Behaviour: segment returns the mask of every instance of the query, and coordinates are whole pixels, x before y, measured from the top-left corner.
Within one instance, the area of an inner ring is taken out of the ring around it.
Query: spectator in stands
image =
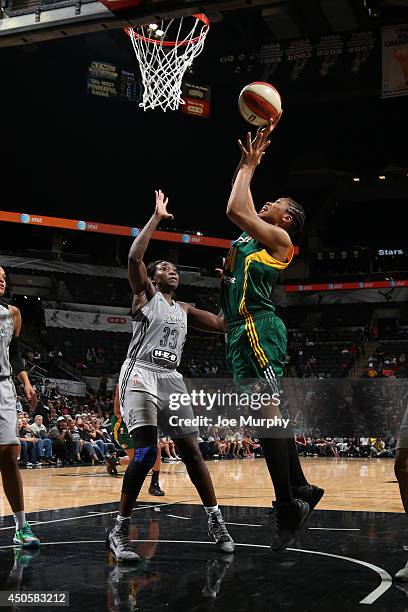
[[[214,438],[209,434],[205,434],[198,440],[199,442],[200,450],[204,459],[212,459],[216,452],[216,448],[214,442]]]
[[[240,458],[242,457],[243,447],[243,434],[241,430],[236,430],[232,435],[232,439],[235,444],[235,451],[233,448],[232,455],[233,457]]]
[[[86,363],[88,367],[93,367],[95,364],[96,360],[96,356],[95,351],[93,347],[89,347],[87,350],[86,357]]]
[[[350,457],[358,457],[359,455],[360,439],[357,437],[353,437],[348,439],[348,444],[343,454]],[[341,452],[340,455],[342,454]]]
[[[251,433],[249,431],[245,431],[244,434],[242,442],[243,448],[243,456],[249,458],[255,457],[254,456],[254,450],[260,446],[256,441],[252,439]]]
[[[36,439],[33,434],[29,426],[25,417],[18,419],[19,436],[20,444],[20,465],[23,467],[33,467],[37,465]]]
[[[362,457],[368,457],[370,454],[370,441],[368,437],[360,437],[360,445],[359,449],[361,458]]]
[[[385,360],[382,372],[383,376],[387,378],[391,376],[393,374],[393,370],[392,368],[389,360]]]
[[[65,419],[67,423],[68,429],[70,433],[75,446],[75,462],[79,464],[82,463],[81,456],[81,439],[75,422],[71,416],[66,416]]]
[[[194,359],[192,358],[189,363],[187,367],[187,373],[190,378],[195,377],[197,374],[197,366]]]
[[[63,465],[69,465],[74,463],[75,451],[75,444],[70,431],[69,431],[66,419],[61,416],[56,419],[56,425],[50,429],[49,436],[52,442],[54,452],[58,459],[61,460]]]
[[[34,423],[31,424],[31,430],[36,438],[37,439],[36,446],[37,453],[37,457],[46,464],[53,465],[52,456],[53,452],[52,447],[52,443],[48,436],[46,428],[43,422],[43,418],[41,415],[37,414],[34,419]],[[24,424],[24,418],[23,421]]]
[[[51,360],[61,358],[63,357],[63,354],[60,349],[61,348],[55,347],[49,352],[49,357]]]
[[[104,457],[107,453],[111,453],[115,452],[115,446],[112,439],[111,439],[106,430],[107,429],[103,430],[101,420],[94,418],[92,424],[94,430],[96,434],[96,440],[100,440],[103,444],[103,451]]]
[[[18,396],[17,395],[16,402],[16,407],[17,413],[19,413],[23,412],[23,408],[21,400],[22,399]]]
[[[79,435],[82,442],[81,445],[81,453],[83,449],[90,460],[94,465],[99,465],[103,463],[103,457],[101,451],[97,445],[92,441],[89,432],[85,427],[83,416],[77,414],[75,424],[76,428],[75,430]],[[85,419],[87,416],[85,413]]]
[[[98,456],[104,459],[106,453],[104,441],[100,437],[94,426],[88,416],[88,420],[84,424],[84,428],[88,433],[90,437],[90,441],[94,446]],[[89,416],[92,417],[92,415]]]
[[[219,459],[220,458],[226,457],[229,450],[229,445],[227,441],[226,440],[224,435],[220,435],[217,434],[214,441]]]
[[[378,373],[373,364],[369,364],[369,367],[367,371],[367,376],[370,378],[374,378],[378,376]]]
[[[41,416],[42,416],[42,422],[45,428],[48,429],[50,422],[50,412],[48,407],[44,405],[44,403],[40,398],[37,405],[35,409],[35,414]]]
[[[383,440],[379,437],[377,437],[372,445],[370,449],[370,456],[378,458],[387,455],[387,451],[385,448],[385,444]]]
[[[181,460],[176,451],[175,443],[171,439],[169,436],[162,436],[159,440],[160,447],[165,454],[166,454],[166,458],[170,461],[177,460]]]
[[[52,403],[50,401],[49,403],[51,406],[49,416],[49,427],[51,428],[56,426],[57,420],[60,415],[61,417],[61,414],[58,414],[56,409]]]
[[[296,433],[295,438],[296,445],[298,454],[304,456],[306,456],[307,444],[306,439],[304,435],[300,433]]]
[[[326,454],[331,455],[331,454],[338,458],[339,456],[337,445],[334,440],[330,437],[323,438],[323,442],[324,440]]]

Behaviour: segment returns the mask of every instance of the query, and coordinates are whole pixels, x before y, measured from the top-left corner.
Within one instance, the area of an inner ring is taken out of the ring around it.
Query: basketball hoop
[[[210,24],[209,19],[203,14],[195,14],[190,18],[172,19],[166,24],[162,20],[161,25],[155,24],[131,27],[125,28],[125,33],[129,35],[139,64],[144,88],[143,99],[139,106],[146,110],[160,107],[163,111],[170,110],[177,110],[180,104],[184,104],[181,87],[182,81],[187,68],[191,66],[195,58],[202,52]],[[189,25],[192,18],[195,23]],[[169,40],[171,36],[174,40]]]

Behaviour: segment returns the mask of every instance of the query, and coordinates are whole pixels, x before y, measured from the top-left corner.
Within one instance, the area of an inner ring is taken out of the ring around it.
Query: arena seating
[[[302,356],[298,352],[292,356],[297,373],[300,377],[312,375],[335,378],[342,378],[346,377],[354,362],[357,353],[355,348],[348,342],[327,342],[315,343],[311,346],[306,345],[301,347]],[[314,364],[308,366],[312,357],[316,360]]]
[[[131,336],[130,334],[113,332],[82,330],[59,328],[48,328],[48,338],[51,346],[59,347],[63,354],[63,358],[73,365],[77,367],[81,364],[85,365],[87,375],[94,376],[98,376],[105,372],[114,374],[118,372],[126,355]],[[99,351],[103,356],[103,362],[99,363],[87,363],[87,353],[88,349],[94,349],[96,355]]]

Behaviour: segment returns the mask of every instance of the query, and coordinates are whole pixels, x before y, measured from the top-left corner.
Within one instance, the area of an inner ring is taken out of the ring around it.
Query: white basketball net
[[[130,37],[140,68],[144,90],[142,102],[139,104],[145,111],[159,107],[164,111],[169,110],[177,110],[181,104],[185,103],[182,97],[182,80],[186,71],[192,64],[195,58],[202,52],[207,34],[209,30],[209,23],[205,15],[193,15],[194,23],[190,30],[186,29],[185,18],[171,19],[166,25],[162,21],[160,29],[155,23],[153,31],[151,26],[139,26],[135,28],[125,28],[126,32]],[[160,37],[154,38],[156,32],[161,33]],[[166,41],[172,37],[171,43]]]

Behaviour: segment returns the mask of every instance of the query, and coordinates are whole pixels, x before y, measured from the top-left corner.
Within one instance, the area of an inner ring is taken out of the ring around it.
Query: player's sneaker
[[[408,582],[408,562],[404,567],[395,574],[394,579],[400,581]]]
[[[304,485],[292,488],[294,497],[308,503],[310,508],[309,515],[311,513],[322,498],[325,492],[323,489],[315,485],[306,484],[308,485]],[[272,510],[268,512],[269,515],[273,514],[276,509],[276,501],[272,501]]]
[[[297,487],[293,487],[293,493],[295,498],[299,499],[308,503],[310,508],[310,514],[316,506],[320,501],[325,493],[324,489],[314,485],[307,484],[307,485]]]
[[[209,536],[213,538],[216,544],[216,549],[222,552],[227,553],[231,553],[235,550],[235,545],[231,537],[228,532],[223,518],[220,509],[216,512],[212,512],[208,514],[208,532]]]
[[[117,522],[111,532],[107,535],[106,542],[106,547],[118,562],[131,563],[139,563],[140,559],[139,555],[133,551],[130,541],[129,535],[130,519],[126,519],[120,523]]]
[[[114,477],[118,476],[118,472],[116,468],[116,467],[119,463],[118,459],[110,454],[106,453],[104,459],[106,466],[107,473]]]
[[[302,526],[309,514],[310,508],[308,503],[298,499],[291,502],[280,502],[275,504],[276,510],[274,514],[276,522],[275,525],[275,531],[271,546],[272,550],[277,552],[283,550],[292,544],[295,540],[296,533]]]
[[[148,490],[149,494],[156,496],[163,496],[166,494],[165,493],[161,488],[159,482],[155,482],[157,483],[151,483]]]
[[[26,548],[32,547],[36,547],[40,545],[40,540],[34,535],[28,522],[26,522],[24,526],[19,530],[16,530],[13,540],[14,545],[20,545]]]

